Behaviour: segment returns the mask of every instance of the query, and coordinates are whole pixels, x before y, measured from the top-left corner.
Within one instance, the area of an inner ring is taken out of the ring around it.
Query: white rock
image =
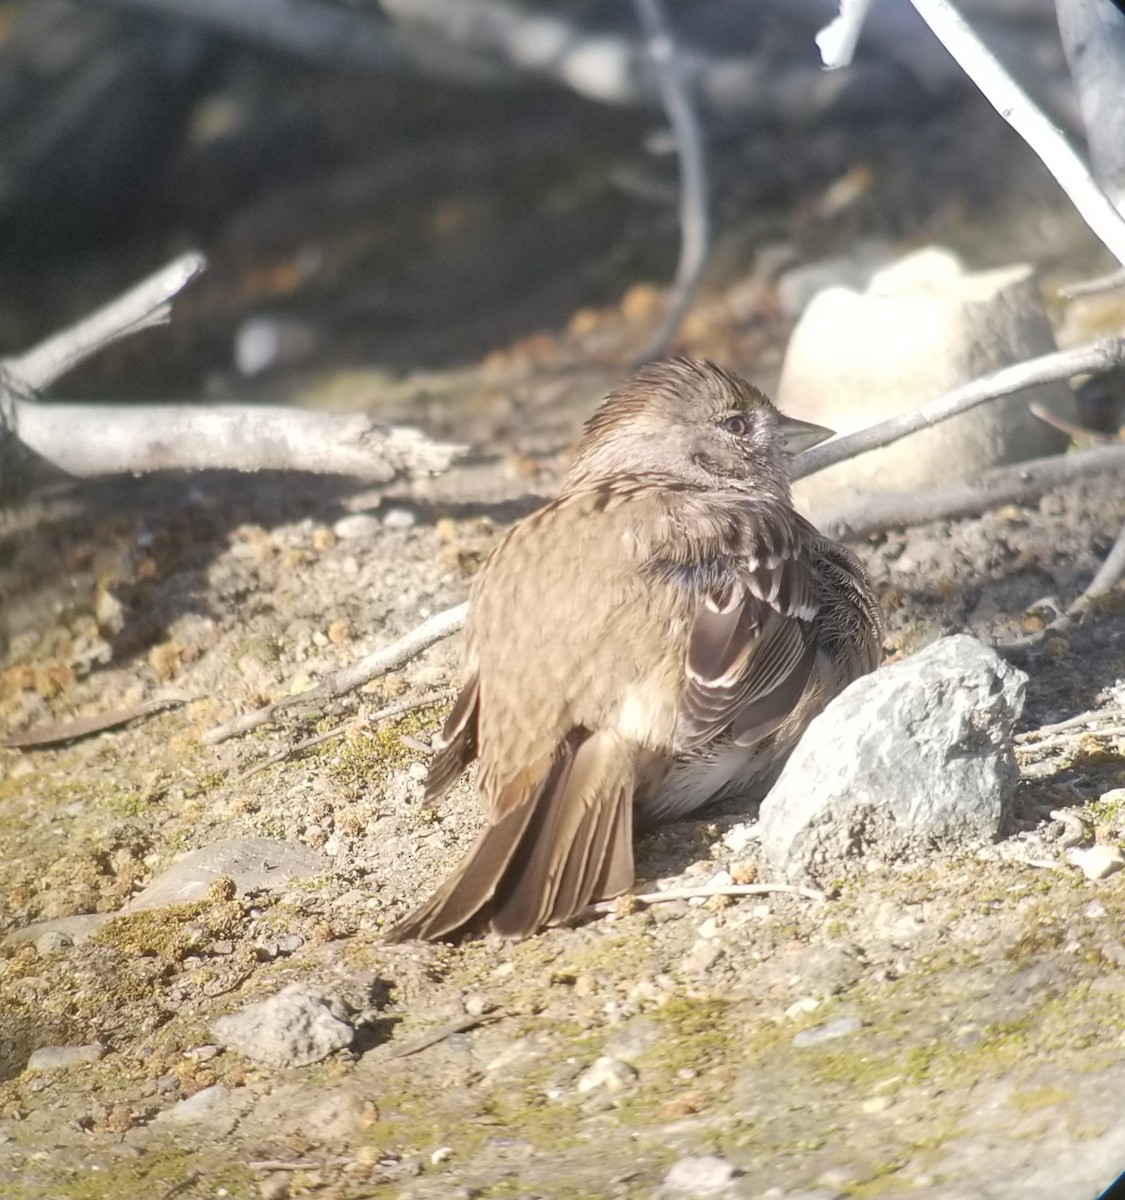
[[[1071,849],[1067,851],[1066,857],[1071,864],[1079,868],[1089,880],[1096,881],[1108,877],[1125,866],[1125,859],[1119,847],[1101,844],[1085,849]]]
[[[969,275],[950,251],[929,246],[876,273],[864,293],[837,286],[820,292],[807,307],[789,342],[778,391],[779,407],[793,416],[823,424],[843,434],[916,408],[982,374],[1056,349],[1050,323],[1030,267],[1019,266]],[[794,490],[800,503],[814,507],[838,503],[850,488],[866,492],[909,490],[976,474],[990,466],[1038,457],[1065,449],[1066,437],[1029,413],[1028,401],[1059,402],[1067,389],[1057,383],[997,400],[879,451],[866,454],[799,482]]]
[[[340,540],[354,540],[371,538],[380,531],[381,524],[378,518],[368,513],[355,513],[340,518],[333,526],[333,531]]]

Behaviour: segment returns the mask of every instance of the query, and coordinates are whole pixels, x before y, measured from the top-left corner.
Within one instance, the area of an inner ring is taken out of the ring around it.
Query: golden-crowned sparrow
[[[439,800],[472,761],[479,757],[478,790],[489,823],[466,858],[430,899],[392,930],[391,939],[441,938],[487,913],[494,930],[515,938],[572,917],[593,901],[619,894],[633,885],[633,819],[675,819],[719,797],[760,791],[811,720],[846,685],[879,662],[882,620],[866,574],[851,552],[823,536],[791,506],[785,454],[823,441],[830,431],[785,417],[754,386],[710,363],[679,359],[645,367],[604,401],[589,421],[560,497],[510,529],[473,582],[466,633],[466,682],[438,739],[426,786],[427,801]]]

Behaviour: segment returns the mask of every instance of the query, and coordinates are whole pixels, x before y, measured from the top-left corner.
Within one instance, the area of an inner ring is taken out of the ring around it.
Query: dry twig
[[[993,468],[973,478],[944,484],[918,492],[866,496],[847,504],[813,513],[810,518],[825,534],[840,539],[854,539],[896,528],[905,528],[933,521],[971,517],[1006,504],[1032,502],[1050,490],[1072,480],[1125,470],[1125,443],[1115,442],[1033,461]]]
[[[160,470],[292,470],[343,475],[384,482],[401,473],[441,473],[465,450],[462,446],[432,441],[417,430],[380,424],[365,413],[336,414],[257,405],[128,405],[16,402],[16,425],[22,444],[73,477],[94,477],[112,473],[145,473]]]
[[[462,1018],[453,1022],[398,1048],[391,1049],[384,1057],[389,1058],[407,1057],[420,1052],[450,1037],[505,1018],[511,1014],[503,1009],[495,1012]]]
[[[679,160],[681,252],[666,313],[648,351],[643,357],[647,360],[661,356],[675,335],[693,300],[707,261],[710,238],[709,187],[705,151],[705,139],[694,98],[660,0],[633,0],[646,41],[647,51],[654,69],[661,98],[672,132]]]
[[[1062,133],[1035,105],[1023,90],[979,40],[957,10],[946,0],[911,0],[915,8],[960,66],[1002,116],[1028,144],[1055,178],[1089,227],[1120,263],[1125,264],[1125,221]]]
[[[439,473],[463,452],[464,447],[432,441],[416,430],[383,425],[364,414],[328,414],[265,406],[128,405],[41,403],[30,397],[115,340],[168,321],[172,298],[205,268],[204,256],[193,252],[180,257],[105,306],[23,354],[0,362],[0,482],[8,493],[17,491],[10,481],[25,464],[29,452],[73,478],[173,469],[304,470],[386,482],[401,473]]]
[[[0,364],[14,388],[25,393],[39,392],[72,370],[83,361],[116,341],[149,328],[167,323],[171,313],[171,300],[206,268],[206,259],[199,252],[190,252],[174,260],[123,294],[66,329],[49,337],[22,355],[7,359]]]
[[[627,898],[646,905],[703,897],[723,896],[738,897],[763,895],[777,893],[794,895],[820,902],[827,902],[826,894],[813,888],[781,883],[763,883],[757,884],[691,887],[637,894]],[[619,900],[607,900],[591,905],[587,911],[602,914],[614,912]]]
[[[1037,729],[1024,731],[1014,736],[1013,741],[1018,744],[1030,742],[1034,739],[1036,743],[1040,740],[1057,734],[1084,728],[1096,720],[1105,718],[1107,714],[1100,710],[1090,710],[1059,722],[1043,726]]]
[[[1105,293],[1125,287],[1125,267],[1105,275],[1064,286],[1059,289],[1059,294],[1063,299],[1071,300],[1083,297]]]
[[[871,450],[882,448],[910,434],[933,426],[988,401],[1044,383],[1056,382],[1078,375],[1125,365],[1125,338],[1115,337],[1071,349],[1048,354],[998,370],[962,386],[931,402],[915,412],[898,416],[806,451],[794,463],[792,478],[799,479]]]
[[[1001,653],[1025,650],[1039,644],[1052,635],[1062,635],[1076,626],[1095,602],[1113,590],[1125,575],[1125,523],[1123,523],[1112,548],[1091,582],[1067,609],[1037,632],[995,646]]]
[[[324,677],[318,685],[235,718],[206,732],[202,738],[204,744],[213,745],[261,726],[271,720],[277,713],[293,707],[335,698],[363,685],[384,674],[397,669],[427,648],[461,628],[468,608],[467,602],[434,615],[396,642]]]
[[[308,750],[340,736],[357,722],[349,720],[323,732],[286,747],[256,764],[235,778],[232,783],[241,783],[271,766],[294,758]],[[366,717],[361,724],[371,726],[416,711],[451,698],[454,693],[447,690],[431,693],[419,699],[392,704]]]

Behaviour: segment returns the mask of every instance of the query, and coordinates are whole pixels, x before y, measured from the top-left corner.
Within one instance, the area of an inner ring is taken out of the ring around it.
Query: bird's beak
[[[835,431],[825,427],[788,416],[782,415],[779,422],[779,431],[783,445],[787,452],[794,455],[809,449],[835,436]]]

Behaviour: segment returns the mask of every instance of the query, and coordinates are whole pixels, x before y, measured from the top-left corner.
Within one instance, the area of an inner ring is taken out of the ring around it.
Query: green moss
[[[442,718],[442,709],[435,705],[404,715],[400,720],[379,725],[373,729],[347,734],[338,742],[326,745],[316,753],[332,779],[344,788],[371,783],[389,771],[401,769],[413,762],[423,761],[423,755],[402,741],[403,735],[410,736],[433,732]]]
[[[202,1173],[198,1156],[179,1149],[149,1152],[139,1157],[117,1161],[96,1172],[84,1169],[72,1173],[52,1172],[49,1193],[55,1200],[103,1200],[110,1195],[116,1200],[151,1200],[187,1189]],[[231,1197],[252,1197],[258,1195],[257,1182],[250,1171],[241,1165],[222,1164],[206,1170],[209,1194],[220,1194],[222,1188]],[[30,1194],[21,1183],[12,1190],[0,1188],[0,1197],[24,1198]]]
[[[1069,1089],[1043,1087],[1014,1092],[1008,1101],[1010,1106],[1021,1112],[1031,1112],[1047,1109],[1051,1109],[1072,1099],[1075,1094]]]
[[[243,911],[240,902],[207,899],[194,903],[170,906],[114,917],[95,936],[95,940],[128,955],[155,955],[170,963],[176,963],[211,940],[232,938],[239,932]]]

